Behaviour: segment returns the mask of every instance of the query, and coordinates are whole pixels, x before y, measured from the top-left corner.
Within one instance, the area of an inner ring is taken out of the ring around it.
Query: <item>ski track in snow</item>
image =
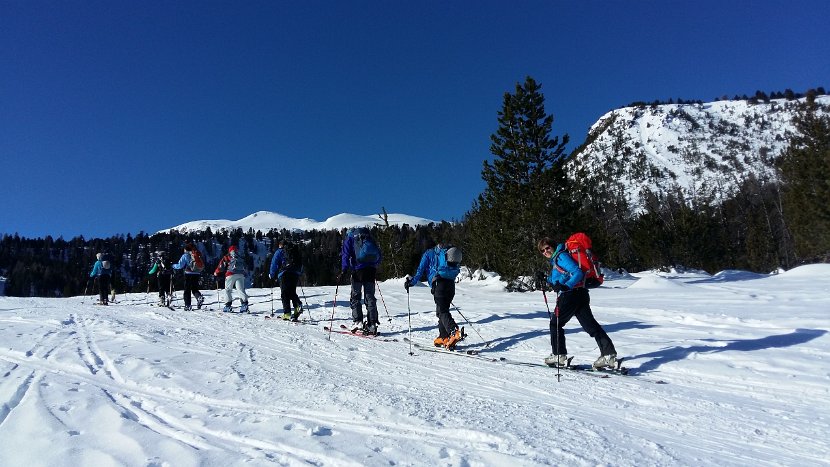
[[[426,287],[411,288],[409,302],[398,280],[381,283],[387,308],[380,304],[381,331],[399,342],[384,342],[322,331],[331,316],[334,287],[306,288],[307,313],[317,324],[299,325],[261,318],[271,309],[269,290],[252,290],[254,314],[242,315],[207,311],[187,312],[155,306],[145,294],[121,296],[119,304],[98,308],[81,300],[0,298],[0,465],[458,465],[827,465],[830,407],[828,367],[814,363],[830,357],[825,310],[830,308],[830,296],[790,278],[791,289],[769,286],[782,277],[721,283],[655,276],[626,288],[603,288],[592,292],[592,306],[634,375],[601,379],[564,370],[558,383],[553,368],[520,366],[421,351],[405,342],[410,320],[415,341],[429,343],[435,332],[434,305]],[[500,293],[474,282],[459,284],[456,300],[469,324],[454,310],[454,317],[469,328],[465,346],[481,350],[483,355],[537,363],[550,352],[547,312],[539,294]],[[598,355],[595,342],[573,321],[566,330],[567,344],[577,363],[589,363]],[[339,296],[333,326],[351,321],[344,300]],[[830,279],[830,268],[820,270]]]

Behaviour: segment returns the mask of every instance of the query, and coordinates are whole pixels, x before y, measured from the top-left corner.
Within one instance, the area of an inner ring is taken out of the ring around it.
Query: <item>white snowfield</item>
[[[412,349],[404,339],[410,332],[416,342],[429,343],[436,334],[434,306],[428,287],[418,286],[405,293],[402,279],[380,282],[379,302],[381,329],[390,342],[323,331],[334,309],[334,327],[350,321],[347,286],[336,287],[304,287],[307,313],[317,324],[295,324],[262,318],[271,308],[271,289],[251,290],[254,315],[221,315],[214,290],[205,291],[210,309],[190,312],[156,307],[154,294],[128,294],[109,307],[94,306],[91,296],[62,299],[0,297],[0,466],[109,466],[368,465],[531,466],[535,465],[618,466],[810,466],[830,464],[830,264],[804,266],[772,276],[730,270],[716,275],[644,273],[612,280],[590,293],[595,315],[609,333],[632,375],[601,378],[563,369],[558,383],[555,368],[520,366]],[[483,355],[537,363],[550,353],[548,312],[541,293],[507,293],[494,277],[479,281],[461,281],[454,301],[471,325],[454,309],[453,316],[468,329],[464,347],[482,350]],[[595,343],[574,320],[567,327],[567,348],[578,363],[590,363],[599,355]]]

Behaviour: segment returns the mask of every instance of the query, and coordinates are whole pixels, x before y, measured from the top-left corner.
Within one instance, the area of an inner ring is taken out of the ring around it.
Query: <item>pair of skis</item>
[[[456,349],[452,350],[441,347],[432,347],[416,342],[412,342],[413,346],[423,351],[449,354],[491,362],[511,365],[550,368],[556,368],[544,363],[527,362],[523,361],[513,360],[503,357],[492,357],[485,354],[481,354],[478,350],[468,349]],[[619,359],[616,368],[600,369],[595,369],[590,365],[573,365],[572,362],[573,357],[570,357],[566,365],[559,368],[563,370],[581,373],[586,375],[605,379],[615,375],[624,376],[629,374],[628,368],[622,366],[623,359]],[[665,384],[664,382],[658,381],[659,384]],[[408,342],[407,338],[403,339]]]
[[[328,326],[324,326],[324,331],[347,335],[352,335],[358,337],[382,341],[385,342],[397,342],[399,339],[384,337],[379,334],[372,334],[364,333],[360,330],[353,331],[345,325],[341,323],[339,329],[333,329]]]

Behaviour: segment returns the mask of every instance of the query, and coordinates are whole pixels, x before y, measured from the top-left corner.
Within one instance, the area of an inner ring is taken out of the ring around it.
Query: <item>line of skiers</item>
[[[588,334],[596,340],[601,355],[593,364],[594,368],[616,367],[616,350],[612,341],[592,314],[588,289],[601,285],[603,279],[588,236],[578,232],[559,244],[546,237],[538,241],[538,250],[550,263],[551,273],[538,272],[536,277],[543,292],[549,284],[557,295],[555,313],[550,316],[551,352],[543,361],[551,367],[565,366],[568,361],[564,327],[574,316]],[[347,230],[341,249],[341,272],[337,278],[338,284],[343,275],[350,274],[350,304],[352,319],[351,331],[372,335],[378,335],[379,318],[375,294],[377,270],[383,259],[380,249],[367,227]],[[426,279],[434,299],[438,321],[438,334],[433,345],[452,349],[466,337],[464,328],[457,325],[450,312],[455,293],[455,281],[460,271],[461,250],[453,245],[429,240],[414,275],[405,277],[404,286],[408,295],[411,287]],[[196,296],[197,308],[201,307],[205,297],[198,289],[199,278],[205,266],[199,250],[188,242],[178,262],[172,265],[162,250],[155,253],[149,274],[158,277],[160,305],[169,306],[172,293],[171,270],[183,270],[185,277],[184,298],[185,310],[191,310],[191,295]],[[283,312],[282,319],[297,321],[303,312],[302,304],[296,290],[303,271],[300,250],[297,245],[281,239],[270,264],[269,278],[279,282]],[[216,278],[225,273],[225,313],[231,310],[233,288],[237,291],[242,303],[239,311],[248,312],[248,296],[245,290],[245,264],[236,247],[231,246],[214,271]],[[99,278],[102,291],[107,290],[111,268],[110,259],[99,254],[90,276]],[[107,304],[106,293],[101,291],[101,304]]]
[[[159,290],[159,306],[170,306],[172,300],[173,288],[172,275],[174,271],[179,270],[184,271],[183,299],[186,311],[193,310],[192,297],[196,297],[196,309],[201,308],[205,298],[199,289],[199,283],[202,271],[204,270],[205,264],[200,252],[192,243],[186,243],[182,255],[176,263],[172,263],[165,251],[156,251],[151,259],[150,269],[148,273],[149,276],[156,276]]]

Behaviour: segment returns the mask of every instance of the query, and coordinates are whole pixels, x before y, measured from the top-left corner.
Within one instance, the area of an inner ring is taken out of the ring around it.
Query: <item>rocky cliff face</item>
[[[592,127],[586,144],[572,155],[568,163],[569,171],[576,176],[598,185],[600,189],[624,196],[633,212],[641,209],[644,203],[644,195],[649,192],[659,195],[677,191],[689,202],[706,199],[716,202],[731,195],[741,181],[752,174],[761,179],[774,179],[773,161],[789,144],[789,138],[794,132],[793,118],[805,104],[805,98],[791,100],[779,99],[756,103],[749,101],[721,101],[698,104],[674,104],[628,107],[608,112]],[[830,96],[825,95],[815,98],[821,112],[830,113]]]

